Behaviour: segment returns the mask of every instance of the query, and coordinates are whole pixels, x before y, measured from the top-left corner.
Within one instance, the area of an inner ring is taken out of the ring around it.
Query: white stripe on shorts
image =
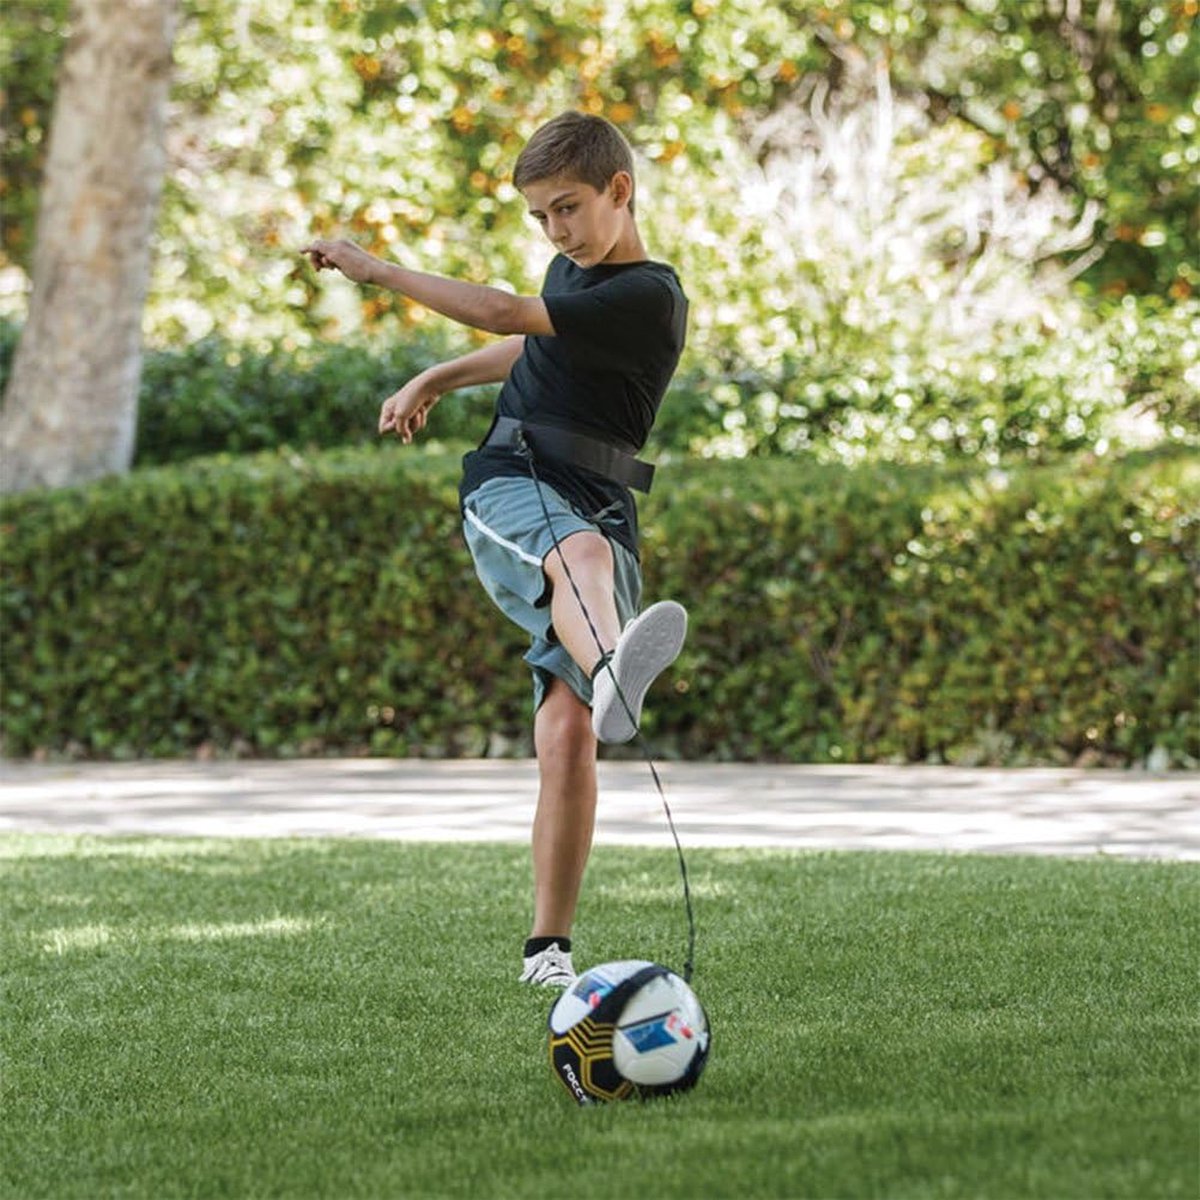
[[[539,568],[543,567],[543,560],[525,551],[517,544],[503,537],[489,527],[469,508],[464,510],[465,517],[473,526],[491,540],[516,555],[524,561]]]

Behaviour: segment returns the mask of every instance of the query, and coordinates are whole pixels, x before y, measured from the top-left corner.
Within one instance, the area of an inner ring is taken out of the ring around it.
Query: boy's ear
[[[609,191],[612,196],[614,203],[618,208],[627,206],[633,194],[633,182],[632,177],[627,171],[619,171],[614,174],[609,182]]]

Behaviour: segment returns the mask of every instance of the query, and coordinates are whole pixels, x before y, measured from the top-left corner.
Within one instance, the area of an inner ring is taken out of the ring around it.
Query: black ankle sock
[[[613,651],[609,651],[602,654],[599,660],[592,669],[590,678],[594,681],[613,658]]]
[[[571,939],[567,937],[557,936],[531,937],[526,941],[524,949],[524,957],[528,958],[541,952],[556,942],[562,952],[567,953],[571,952]]]

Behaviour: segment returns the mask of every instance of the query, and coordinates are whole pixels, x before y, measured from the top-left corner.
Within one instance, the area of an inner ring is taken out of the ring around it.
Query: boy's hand
[[[318,239],[300,252],[309,256],[313,266],[318,270],[337,269],[352,281],[365,284],[373,282],[374,271],[380,264],[377,259],[353,243],[345,239],[333,240]]]
[[[379,424],[379,434],[393,432],[406,444],[411,444],[415,434],[425,427],[429,412],[440,398],[440,393],[432,389],[421,376],[417,376],[385,401],[381,409]]]

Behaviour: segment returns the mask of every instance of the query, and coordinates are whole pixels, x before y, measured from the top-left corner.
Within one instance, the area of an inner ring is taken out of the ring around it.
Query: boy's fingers
[[[309,256],[314,267],[318,269],[326,269],[334,266],[333,260],[328,255],[319,242],[302,249],[301,254]]]

